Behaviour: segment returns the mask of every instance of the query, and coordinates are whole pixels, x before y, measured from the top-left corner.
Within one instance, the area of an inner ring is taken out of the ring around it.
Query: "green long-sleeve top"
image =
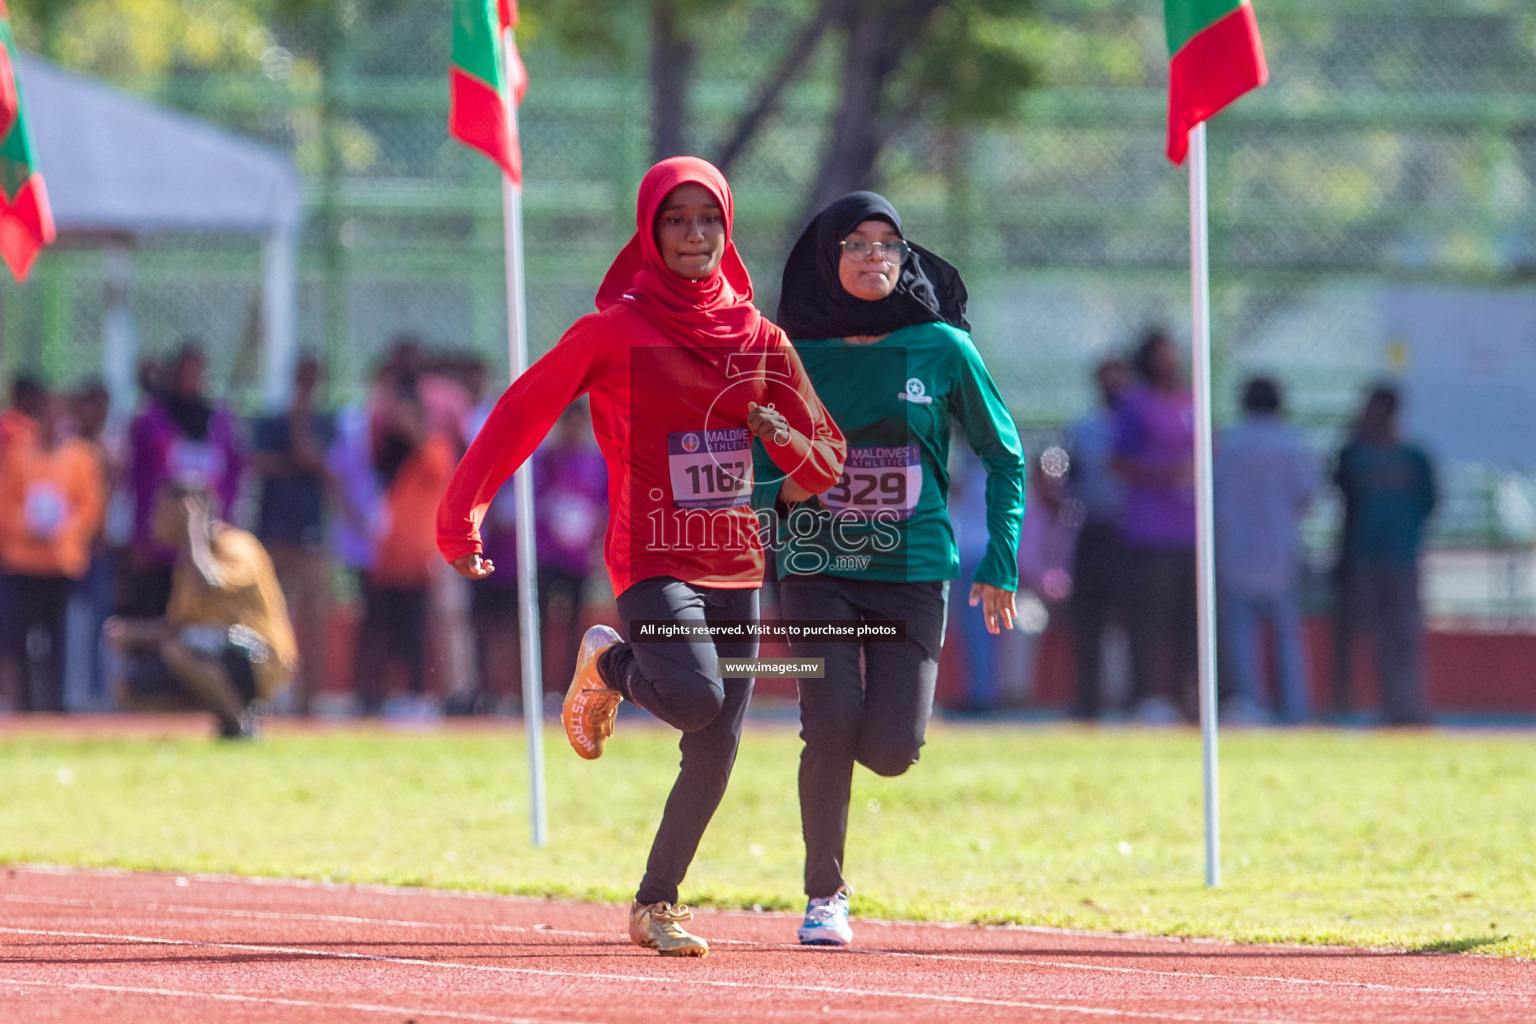
[[[959,556],[947,508],[949,484],[948,462],[952,425],[957,425],[985,467],[988,547],[973,580],[1012,591],[1017,588],[1017,548],[1024,507],[1025,462],[1016,428],[995,384],[968,334],[942,322],[903,327],[877,342],[856,345],[843,339],[798,341],[793,343],[823,404],[847,437],[848,457],[839,483],[815,499],[787,509],[776,501],[783,476],[759,441],[754,444],[754,505],[761,510],[777,509],[778,568],[781,575],[819,573],[848,578],[897,582],[948,580],[959,574]]]

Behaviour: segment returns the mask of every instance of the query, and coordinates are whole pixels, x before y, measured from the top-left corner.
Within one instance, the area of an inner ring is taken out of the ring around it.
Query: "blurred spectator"
[[[14,610],[5,621],[8,647],[19,670],[16,709],[63,712],[65,631],[66,611],[71,594],[89,566],[92,542],[102,517],[105,498],[101,465],[90,444],[64,435],[62,428],[64,405],[61,396],[45,393],[33,408],[36,414],[31,431],[13,436],[0,459],[0,558],[11,581]]]
[[[457,360],[428,351],[422,339],[413,332],[400,332],[389,341],[389,352],[369,401],[370,432],[375,452],[381,444],[399,380],[408,380],[426,433],[443,441],[456,459],[467,447],[473,403]],[[476,687],[469,584],[440,559],[434,558],[425,587],[421,617],[431,641],[431,649],[446,669],[446,685],[456,709],[473,701]]]
[[[89,566],[69,605],[65,659],[66,703],[74,701],[73,707],[99,710],[109,707],[112,699],[107,691],[102,627],[112,608],[117,569],[117,554],[108,537],[108,524],[116,517],[119,543],[126,537],[126,521],[132,513],[122,492],[126,455],[123,430],[109,431],[111,404],[108,389],[98,377],[82,382],[69,401],[75,436],[90,448],[100,466],[105,500],[101,526],[93,533]]]
[[[584,594],[592,572],[594,555],[606,524],[607,466],[592,437],[585,403],[577,402],[565,410],[549,438],[537,451],[533,460],[538,617],[548,642],[543,645],[546,675],[562,688],[574,670],[574,653],[582,631]],[[503,487],[492,501],[481,529],[485,556],[497,567],[495,573],[471,587],[480,685],[472,710],[484,712],[498,708],[510,713],[520,709],[521,664],[515,488]]]
[[[1177,351],[1168,336],[1155,330],[1144,337],[1131,362],[1140,384],[1127,391],[1117,413],[1113,466],[1125,482],[1120,528],[1125,568],[1124,612],[1130,639],[1132,668],[1131,713],[1134,719],[1151,724],[1173,723],[1192,702],[1197,666],[1195,531],[1193,472],[1194,431],[1192,397],[1180,376]]]
[[[573,403],[562,413],[550,438],[537,450],[534,459],[536,546],[538,554],[537,580],[540,621],[546,631],[554,631],[548,645],[562,692],[574,672],[577,648],[583,631],[584,594],[594,569],[594,558],[606,528],[608,492],[607,464],[596,445],[586,403]]]
[[[1042,662],[1050,657],[1051,642],[1045,638],[1047,631],[1066,620],[1074,583],[1071,573],[1082,517],[1076,502],[1068,497],[1067,478],[1069,457],[1063,447],[1051,444],[1031,464],[1027,489],[1029,508],[1021,528],[1017,560],[1021,588],[1013,637],[999,638],[1017,645],[1023,656],[1019,665],[1003,673],[1004,680],[1018,679],[1028,693],[1039,678]]]
[[[354,404],[339,410],[336,416],[334,439],[326,457],[333,512],[330,534],[332,555],[340,565],[358,574],[359,588],[375,564],[377,543],[383,520],[382,489],[373,467],[367,408]]]
[[[1226,711],[1236,720],[1258,722],[1267,717],[1262,685],[1260,629],[1266,621],[1272,629],[1278,681],[1278,715],[1281,722],[1298,723],[1311,717],[1310,682],[1305,660],[1300,599],[1300,525],[1317,487],[1317,465],[1301,434],[1283,420],[1280,386],[1267,377],[1250,379],[1242,393],[1243,420],[1221,435],[1215,452],[1214,495],[1219,622],[1226,671],[1234,696]]]
[[[310,714],[312,697],[324,686],[326,637],[330,604],[330,565],[325,548],[326,453],[335,438],[334,416],[315,407],[315,395],[321,379],[321,364],[312,356],[303,356],[295,366],[293,402],[285,412],[256,420],[253,433],[253,467],[261,482],[257,534],[268,550],[296,626],[300,657],[293,710],[302,715]]]
[[[105,629],[109,641],[130,655],[124,697],[126,706],[182,706],[189,700],[214,713],[221,738],[238,739],[253,737],[257,700],[270,700],[290,679],[298,655],[283,596],[267,554],[253,534],[228,526],[214,517],[210,493],[195,484],[170,483],[161,488],[151,519],[156,541],[176,551],[170,600],[165,617],[109,619]]]
[[[1071,595],[1073,584],[1070,568],[1073,563],[1079,528],[1074,507],[1068,499],[1066,490],[1067,454],[1060,446],[1050,446],[1030,466],[1029,493],[1033,505],[1020,534],[1018,558],[1021,586],[1035,595],[1048,608],[1062,608]],[[1028,522],[1031,515],[1036,521],[1032,524]]]
[[[205,359],[199,343],[188,341],[177,352],[157,384],[141,378],[141,383],[157,388],[131,426],[130,481],[134,497],[134,531],[123,574],[119,613],[146,618],[162,614],[169,600],[174,550],[155,540],[153,525],[156,497],[167,482],[208,490],[218,517],[228,517],[238,489],[242,462],[235,422],[227,410],[213,406],[204,396]]]
[[[10,407],[0,412],[0,457],[12,443],[29,437],[36,429],[37,423],[47,399],[47,392],[36,378],[25,374],[15,376],[12,384]]]
[[[489,369],[484,359],[474,352],[466,352],[458,358],[459,379],[469,399],[469,408],[463,428],[463,434],[468,439],[473,439],[483,425],[496,401],[501,396],[490,388]]]
[[[1096,411],[1073,425],[1068,440],[1070,495],[1082,523],[1077,538],[1073,562],[1070,605],[1077,675],[1072,717],[1091,721],[1100,715],[1102,698],[1102,643],[1109,620],[1122,613],[1119,598],[1123,567],[1119,531],[1124,496],[1122,482],[1112,467],[1118,408],[1131,379],[1128,369],[1120,359],[1102,361],[1094,372],[1100,404]]]
[[[82,381],[68,400],[68,417],[71,423],[74,436],[98,448],[99,455],[107,443],[107,430],[111,409],[110,394],[102,380],[93,377]]]
[[[455,713],[516,712],[514,697],[521,685],[521,663],[515,487],[503,486],[494,496],[481,525],[482,553],[496,568],[492,575],[473,584],[470,589],[471,614],[474,631],[479,687],[468,699],[458,698],[449,708]],[[546,656],[555,654],[546,648]]]
[[[160,392],[163,381],[163,369],[159,362],[149,357],[141,357],[135,367],[135,384],[140,394],[141,403],[146,404],[154,399]]]
[[[402,332],[390,339],[388,354],[370,398],[370,430],[376,445],[384,428],[384,417],[392,402],[393,381],[411,379],[427,430],[444,439],[459,453],[466,449],[469,436],[466,431],[474,406],[469,390],[460,378],[456,361],[428,354],[420,337],[414,333]]]
[[[383,514],[373,567],[366,575],[363,589],[364,607],[354,668],[354,685],[366,714],[382,710],[389,668],[404,666],[417,711],[424,709],[426,662],[425,640],[428,592],[435,566],[440,563],[435,544],[435,513],[456,459],[451,440],[429,432],[414,374],[391,367],[383,373],[387,387],[382,393],[382,406],[373,417],[376,431],[371,459],[383,491]]]
[[[470,581],[456,573],[444,560],[435,557],[429,591],[430,648],[442,672],[444,691],[460,703],[473,702],[480,689],[472,615]],[[473,417],[475,402],[467,378],[466,358],[441,352],[426,360],[417,385],[429,434],[448,440],[456,459],[464,453],[471,435],[467,429]]]
[[[960,561],[960,580],[972,579],[987,550],[989,538],[985,497],[986,469],[964,438],[957,425],[954,432],[961,440],[951,445],[951,481],[949,499],[949,513]],[[953,711],[980,713],[996,710],[1000,706],[998,651],[999,638],[989,635],[984,615],[979,615],[965,601],[949,602],[948,619],[963,647],[964,688]]]
[[[441,355],[425,362],[424,368],[418,379],[418,389],[429,432],[450,442],[456,454],[461,454],[467,447],[470,436],[466,430],[473,413],[475,401],[465,381],[463,360],[449,355]]]
[[[382,489],[373,468],[368,409],[362,403],[354,403],[337,411],[335,437],[326,459],[330,488],[331,505],[330,552],[337,563],[349,571],[355,584],[360,607],[365,607],[368,577],[375,563],[378,538],[383,522]],[[354,653],[360,649],[363,615],[359,615]]]
[[[1334,683],[1335,711],[1349,711],[1353,638],[1358,630],[1374,634],[1384,722],[1400,726],[1429,722],[1421,662],[1422,625],[1419,566],[1424,524],[1436,505],[1437,491],[1433,466],[1424,449],[1399,439],[1397,420],[1400,398],[1393,386],[1379,386],[1368,395],[1354,436],[1340,451],[1334,478],[1343,496],[1345,514],[1339,554],[1340,600]]]
[[[0,411],[0,461],[4,458],[6,451],[22,440],[30,439],[35,430],[45,393],[39,381],[29,375],[19,374],[13,379],[9,407]],[[0,560],[0,694],[17,694],[19,685],[17,681],[18,666],[3,635],[6,624],[15,621],[14,585]],[[5,529],[0,522],[0,533]]]

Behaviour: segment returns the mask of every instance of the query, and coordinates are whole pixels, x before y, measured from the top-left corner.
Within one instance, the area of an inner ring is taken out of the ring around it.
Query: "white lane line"
[[[777,993],[786,992],[784,983],[757,983],[687,977],[683,975],[627,975],[608,972],[598,973],[474,964],[284,946],[172,939],[163,937],[7,927],[0,927],[0,933],[57,938],[93,939],[106,943],[127,943],[282,954],[432,968],[528,976],[579,979],[586,982],[634,982],[653,986],[658,983]],[[843,997],[906,999],[925,1002],[1031,1010],[1100,1017],[1166,1020],[1213,1024],[1282,1024],[1277,1018],[1250,1019],[1227,1016],[1212,1017],[1144,1010],[1121,1010],[1105,1007],[1047,1003],[934,993],[855,988],[795,983],[789,991],[800,993],[812,992]],[[1319,1024],[1293,1019],[1283,1024]]]
[[[0,978],[0,986],[11,986],[18,989],[43,988],[144,995],[178,998],[199,999],[330,1010],[350,1010],[422,1018],[435,1018],[475,1022],[479,1024],[557,1024],[554,1020],[523,1017],[512,1017],[466,1012],[359,1003],[323,1002],[271,996],[257,996],[241,994],[73,982],[38,981],[13,978]]]
[[[1031,959],[1000,958],[962,954],[919,953],[894,950],[863,950],[871,955],[884,956],[911,957],[949,961],[999,963],[1012,963],[1084,971],[1200,980],[1257,982],[1304,986],[1318,986],[1380,991],[1395,993],[1444,995],[1459,998],[1475,998],[1529,1002],[1536,998],[1536,993],[1504,993],[1481,989],[1466,989],[1420,986],[1404,986],[1385,983],[1277,976],[1179,971]]]
[[[42,863],[25,863],[10,866],[9,870],[51,877],[86,876],[113,880],[184,879],[201,884],[225,884],[234,887],[288,888],[374,895],[411,899],[422,898],[495,904],[548,905],[552,898],[543,896],[511,895],[383,884],[158,870],[151,871],[109,867],[82,868]],[[1117,936],[1100,931],[1032,925],[984,925],[941,921],[935,922],[894,921],[870,918],[865,921],[871,925],[1005,933],[1032,933],[1100,939],[1116,937],[1130,941],[1178,945],[1211,945],[1232,948],[1304,951],[1397,952],[1401,950],[1329,944],[1303,945],[1272,943],[1240,943],[1216,938],[1121,934]],[[710,913],[728,917],[762,920],[766,912],[741,909],[709,908]],[[569,904],[585,903],[591,906],[592,902],[560,896],[558,902]],[[797,914],[770,911],[792,921]],[[627,904],[609,904],[627,912]]]
[[[835,951],[808,948],[795,943],[778,943],[759,940],[709,939],[712,945],[737,945],[796,952],[811,956],[842,956],[867,955],[1012,966],[1030,966],[1082,971],[1198,980],[1258,982],[1298,986],[1314,986],[1529,1002],[1536,998],[1536,993],[1496,992],[1483,989],[1396,985],[1388,983],[1244,974],[1224,974],[1116,966],[1030,958],[957,953],[936,953],[856,947]],[[286,920],[423,929],[455,929],[480,928],[496,932],[605,939],[616,945],[625,945],[618,933],[463,922],[433,922],[308,913],[226,909],[170,904],[134,904],[131,909],[269,920]],[[100,901],[62,897],[7,895],[0,895],[0,901],[95,908]]]
[[[377,925],[405,928],[435,929],[476,928],[514,932],[530,931],[539,934],[555,934],[555,930],[475,922],[437,922],[301,912],[263,911],[190,905],[134,902],[104,905],[102,901],[80,898],[2,894],[0,902],[79,907],[89,909],[121,909],[201,915],[213,915],[262,920],[286,920],[346,924]],[[616,929],[613,933],[573,932],[569,934],[598,936],[602,935],[617,942],[622,937]]]

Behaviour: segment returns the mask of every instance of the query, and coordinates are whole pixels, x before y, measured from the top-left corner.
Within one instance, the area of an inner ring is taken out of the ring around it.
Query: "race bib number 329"
[[[858,447],[849,450],[844,471],[837,484],[819,497],[822,505],[835,510],[845,510],[864,515],[870,515],[880,510],[889,510],[902,519],[908,518],[916,507],[921,493],[923,475],[918,445],[891,447]]]
[[[675,506],[681,508],[717,509],[749,505],[753,486],[750,430],[743,428],[672,433],[668,435],[668,460],[671,485]]]

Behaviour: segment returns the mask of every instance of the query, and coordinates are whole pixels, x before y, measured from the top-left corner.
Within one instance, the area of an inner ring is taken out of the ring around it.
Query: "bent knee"
[[[720,714],[724,705],[724,693],[720,690],[712,687],[676,704],[670,709],[676,727],[681,731],[687,733],[698,732],[710,726]]]
[[[897,777],[903,775],[919,760],[920,752],[919,746],[905,746],[873,749],[860,752],[859,762],[872,772],[883,777]]]

